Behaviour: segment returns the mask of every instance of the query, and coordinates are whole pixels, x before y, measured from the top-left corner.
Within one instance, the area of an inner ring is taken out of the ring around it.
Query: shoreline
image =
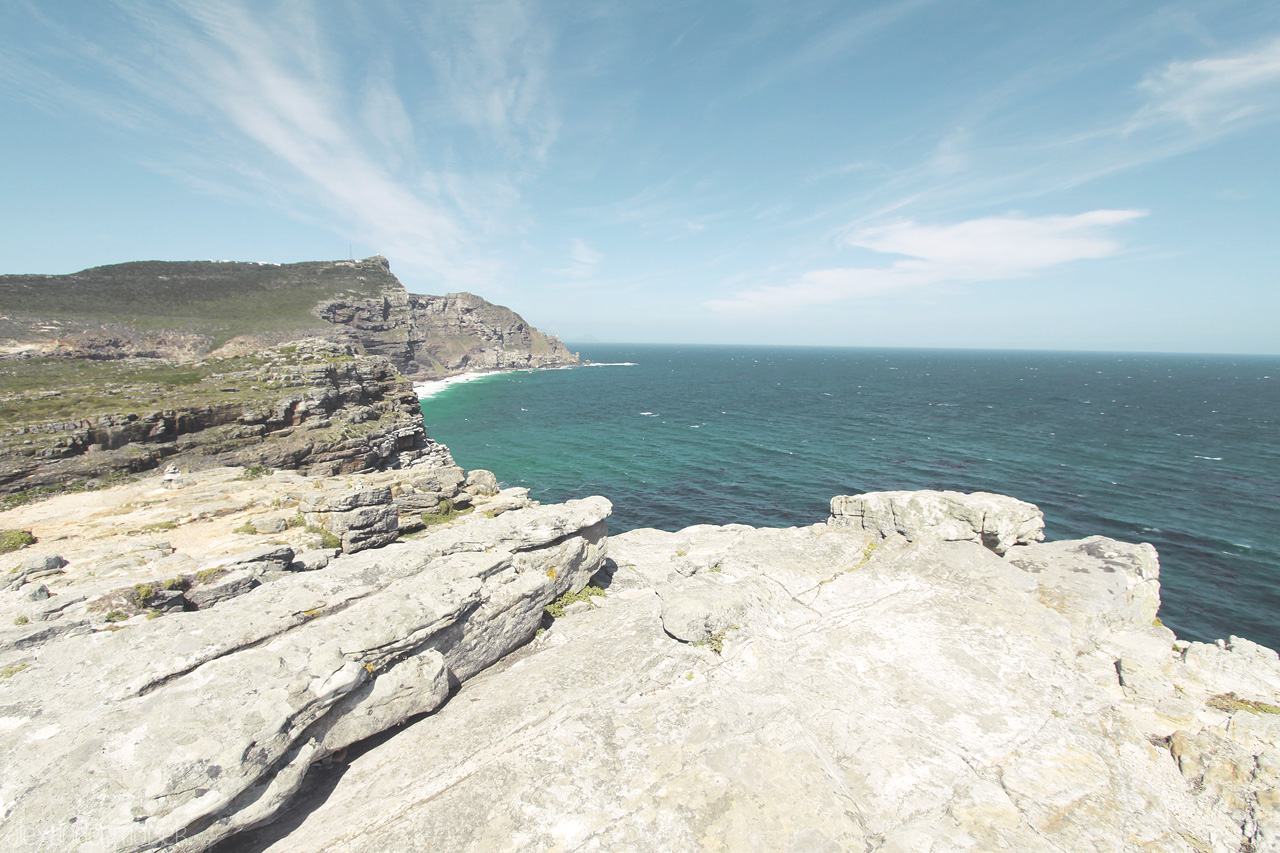
[[[420,382],[414,382],[413,389],[421,402],[434,397],[452,385],[464,383],[496,375],[528,371],[533,368],[518,368],[516,369],[503,369],[478,372],[467,372],[435,380],[428,380]]]
[[[464,383],[496,375],[540,371],[570,370],[587,367],[605,367],[636,366],[635,362],[603,363],[586,362],[578,364],[571,364],[548,367],[513,368],[466,372],[439,379],[413,382],[413,389],[421,401],[431,399],[452,385]]]

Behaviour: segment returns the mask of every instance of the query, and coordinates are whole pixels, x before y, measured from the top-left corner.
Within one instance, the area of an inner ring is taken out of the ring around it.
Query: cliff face
[[[578,357],[568,351],[558,339],[536,330],[515,312],[469,293],[455,293],[442,296],[413,295],[390,288],[375,298],[339,298],[320,304],[316,314],[336,327],[339,334],[363,347],[366,351],[386,357],[410,378],[440,378],[471,370],[515,369],[552,367],[578,363]]]
[[[314,262],[283,265],[223,262],[139,262],[99,267],[63,276],[23,275],[0,276],[0,356],[48,356],[116,359],[129,357],[191,359],[211,355],[235,355],[306,337],[323,337],[355,346],[360,352],[386,357],[399,372],[412,379],[438,378],[467,370],[559,366],[579,361],[558,339],[533,329],[518,314],[470,294],[412,296],[391,272],[385,257],[356,261]]]
[[[351,346],[312,338],[240,356],[177,364],[144,360],[31,359],[0,364],[0,387],[34,386],[36,390],[12,391],[0,396],[0,494],[42,489],[54,490],[145,471],[169,462],[187,470],[223,465],[257,465],[327,475],[408,464],[435,453],[444,461],[448,453],[425,437],[418,401],[408,381],[384,358],[357,354]]]

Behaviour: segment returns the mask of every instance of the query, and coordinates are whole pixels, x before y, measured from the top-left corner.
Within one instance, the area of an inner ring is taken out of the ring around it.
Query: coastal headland
[[[571,365],[579,362],[556,338],[537,331],[511,310],[466,293],[432,296],[409,295],[381,257],[358,261],[315,262],[284,265],[211,262],[142,262],[101,267],[66,276],[0,276],[0,496],[91,487],[161,466],[196,469],[225,465],[263,465],[326,475],[398,466],[434,449],[424,434],[413,383],[482,371]]]
[[[7,759],[0,781],[0,849],[30,851],[763,850],[1280,851],[1280,660],[1275,651],[1234,636],[1213,644],[1184,642],[1159,623],[1159,563],[1153,547],[1098,537],[1045,543],[1040,509],[1010,496],[926,491],[833,496],[829,515],[803,527],[700,526],[609,535],[606,496],[542,505],[485,470],[464,471],[417,427],[403,437],[387,430],[412,422],[410,381],[390,355],[309,332],[299,338],[194,358],[192,387],[252,390],[262,429],[238,447],[159,473],[188,447],[85,489],[57,492],[65,461],[169,442],[166,417],[68,455],[32,454],[26,487],[0,515],[0,741]],[[62,398],[14,386],[13,410],[65,418]],[[346,455],[292,452],[297,436],[337,428]],[[76,355],[11,359],[3,367],[145,364]],[[169,386],[151,379],[127,385],[130,400]],[[254,359],[244,372],[218,373],[225,359]]]

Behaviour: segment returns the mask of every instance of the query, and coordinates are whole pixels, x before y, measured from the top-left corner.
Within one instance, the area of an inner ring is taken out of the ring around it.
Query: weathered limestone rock
[[[1160,574],[1153,549],[1098,537],[1072,542],[1011,544],[1024,535],[984,511],[947,504],[949,516],[888,527],[837,522],[783,530],[698,526],[675,532],[635,530],[604,542],[604,499],[541,507],[520,504],[528,495],[504,492],[465,516],[386,547],[337,556],[323,569],[284,572],[308,557],[297,541],[270,561],[260,549],[231,548],[212,584],[240,572],[264,582],[204,610],[86,625],[73,614],[1,629],[0,746],[9,760],[0,779],[0,849],[144,851],[230,851],[603,850],[1133,851],[1280,851],[1280,656],[1246,640],[1186,644],[1155,623]],[[84,590],[128,589],[118,576],[86,577],[86,564],[113,559],[66,539],[71,566],[48,583],[50,599],[20,603],[33,616]],[[120,556],[120,572],[193,573],[180,529],[171,540]],[[360,489],[304,488],[338,513],[385,505],[378,489],[407,491],[412,471]],[[607,592],[544,620],[543,606],[594,577]]]
[[[1014,545],[1043,539],[1043,515],[1036,506],[1006,496],[987,493],[973,493],[918,491],[914,492],[881,492],[850,496],[838,496],[832,499],[830,523],[873,532],[884,539],[897,532],[912,541],[926,537],[952,541],[970,540],[979,542],[999,554],[1003,554]]]
[[[532,645],[466,684],[448,704],[363,755],[303,799],[297,819],[244,836],[242,849],[255,851],[516,850],[859,850],[1178,851],[1275,850],[1277,715],[1219,708],[1210,695],[1231,690],[1260,702],[1280,695],[1280,660],[1243,640],[1224,646],[1175,645],[1168,630],[1151,626],[1147,607],[1156,591],[1157,569],[1151,549],[1104,540],[1011,546],[1003,560],[967,536],[946,542],[934,524],[908,527],[917,540],[839,524],[787,530],[697,527],[673,533],[642,529],[610,538],[609,594],[591,609],[562,616]],[[1123,684],[1114,654],[1160,675],[1147,686],[1183,694],[1193,707],[1171,739],[1151,733],[1152,701]]]
[[[36,601],[47,600],[49,597],[48,587],[43,584],[34,582],[29,582],[22,585],[18,590],[19,597],[28,601]]]
[[[16,570],[16,574],[5,586],[5,590],[16,590],[35,580],[61,574],[63,569],[67,565],[67,561],[58,555],[37,555],[25,558]]]
[[[67,565],[67,561],[61,555],[32,555],[23,560],[19,567],[20,572],[30,575],[38,573],[54,573]]]
[[[314,571],[326,567],[342,551],[339,549],[321,548],[309,550],[296,555],[293,563],[290,568],[295,571]]]
[[[399,509],[393,501],[389,486],[365,489],[323,493],[305,498],[301,508],[306,523],[339,537],[343,553],[353,553],[370,548],[377,548],[394,541],[399,535]]]
[[[1036,579],[1041,602],[1067,617],[1081,643],[1089,643],[1113,630],[1153,625],[1159,606],[1159,570],[1156,550],[1148,544],[1133,545],[1098,536],[1078,541],[1031,543],[1007,553],[1009,562],[1029,573]]]
[[[261,567],[249,566],[230,570],[223,574],[219,574],[206,582],[185,591],[185,599],[195,608],[201,610],[209,608],[221,602],[244,594],[261,585],[265,572]]]
[[[560,595],[583,586],[602,564],[607,500],[592,499],[515,511],[384,548],[339,557],[322,570],[290,574],[208,609],[128,622],[123,629],[67,638],[45,646],[34,661],[5,680],[0,735],[8,762],[0,783],[6,818],[0,822],[0,848],[37,851],[79,849],[196,851],[270,816],[294,794],[311,764],[359,740],[438,706],[455,686],[534,636],[545,605]]]
[[[492,472],[482,469],[476,469],[468,472],[466,482],[467,489],[476,495],[496,495],[500,490],[499,482]]]
[[[293,548],[287,545],[268,544],[214,559],[201,567],[205,569],[218,568],[230,570],[248,566],[260,566],[265,570],[285,570],[289,568],[294,558]]]

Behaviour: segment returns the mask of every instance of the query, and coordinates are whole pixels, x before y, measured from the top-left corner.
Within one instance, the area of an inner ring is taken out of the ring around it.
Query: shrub
[[[694,641],[691,645],[709,648],[714,653],[719,654],[723,651],[725,632],[724,630],[712,634],[708,637],[700,640]]]
[[[319,537],[319,547],[327,549],[342,549],[342,543],[338,536],[327,530],[316,526],[312,525],[305,527],[307,531]]]
[[[22,663],[0,667],[0,680],[4,680],[9,678],[27,668],[31,665],[30,664]]]
[[[156,592],[155,588],[150,584],[143,583],[134,586],[132,592],[132,598],[138,607],[145,607],[151,599],[155,596]]]
[[[194,581],[198,584],[206,584],[211,582],[221,576],[225,570],[221,568],[211,568],[202,570],[196,573]]]

